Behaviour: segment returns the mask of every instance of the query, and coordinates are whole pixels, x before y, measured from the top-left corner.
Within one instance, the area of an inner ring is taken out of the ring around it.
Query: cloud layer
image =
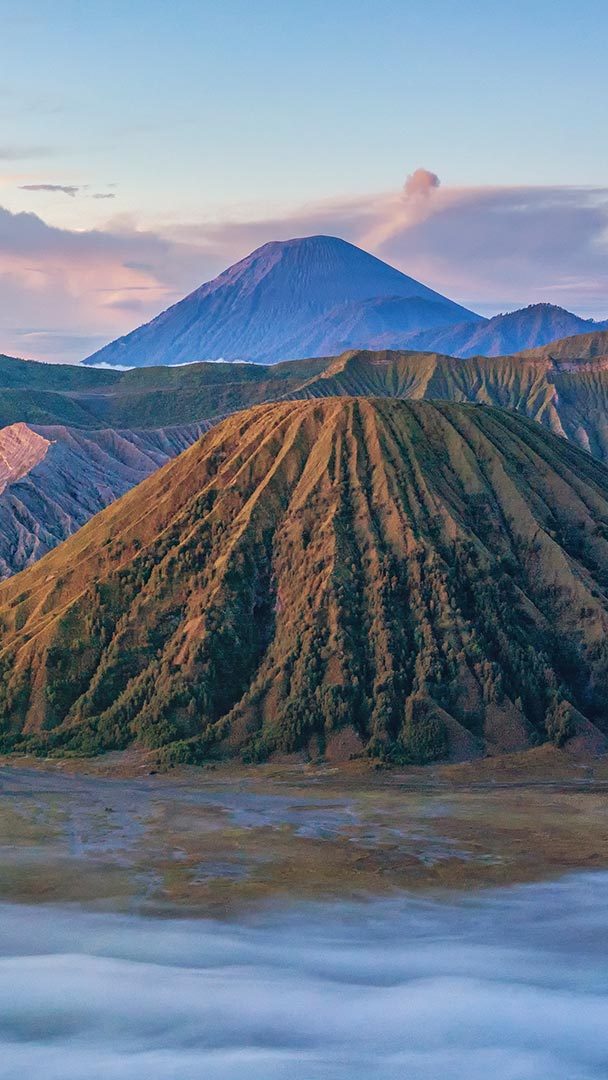
[[[100,230],[55,229],[34,213],[12,213],[0,207],[0,286],[1,290],[0,351],[55,360],[77,361],[103,343],[133,328],[265,241],[322,232],[338,235],[364,247],[468,307],[490,314],[543,300],[557,303],[581,314],[602,318],[608,316],[608,188],[540,187],[450,188],[428,169],[416,169],[399,191],[313,203],[274,218],[206,223],[179,223],[160,229],[144,229],[119,217]],[[53,189],[72,194],[71,185],[52,185]]]
[[[603,1080],[608,1056],[606,965],[608,959],[607,874],[588,875],[556,883],[506,890],[455,903],[399,898],[392,902],[311,907],[239,923],[141,918],[3,905],[0,933],[0,1050],[6,1079],[43,1076],[48,1080],[178,1080],[203,1076],[212,1080],[330,1080],[438,1080],[575,1080]]]

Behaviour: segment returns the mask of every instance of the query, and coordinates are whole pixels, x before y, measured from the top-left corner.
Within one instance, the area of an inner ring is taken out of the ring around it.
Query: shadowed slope
[[[607,729],[608,471],[591,458],[525,420],[493,408],[380,400],[333,399],[264,406],[235,415],[104,512],[33,567],[0,587],[4,745],[20,745],[24,731],[32,747],[90,751],[123,746],[135,739],[195,758],[238,750],[257,760],[276,750],[323,750],[336,744],[416,761],[488,748],[515,748],[550,737],[559,742],[591,721]]]
[[[175,364],[206,359],[238,359],[270,364],[291,357],[332,355],[348,349],[408,349],[468,357],[478,355],[504,355],[550,342],[564,336],[606,328],[607,324],[583,319],[553,304],[538,304],[485,319],[451,301],[366,252],[338,238],[327,236],[315,236],[268,243],[148,322],[99,350],[83,363],[140,366]]]

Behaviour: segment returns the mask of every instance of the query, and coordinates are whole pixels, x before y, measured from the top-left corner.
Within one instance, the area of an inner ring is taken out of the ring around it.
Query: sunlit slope
[[[332,399],[266,405],[234,415],[98,516],[39,563],[0,587],[3,745],[86,752],[140,743],[172,747],[172,755],[200,760],[210,755],[240,753],[259,761],[276,750],[324,753],[328,747],[417,761],[565,739],[575,731],[607,729],[608,469],[540,426],[495,408],[376,399]]]
[[[324,372],[284,396],[309,398],[342,395],[391,396],[407,399],[481,403],[513,410],[537,421],[556,434],[564,436],[601,460],[608,461],[608,360],[554,362],[546,358],[496,357],[475,357],[465,360],[431,354],[387,352],[350,352],[330,362]]]
[[[345,353],[331,361],[323,372],[303,385],[297,395],[309,397],[345,395],[384,396],[418,400],[440,400],[491,404],[520,411],[561,432],[554,384],[548,379],[549,365],[545,362],[522,363],[512,358],[496,358],[476,357],[465,361],[432,353],[366,352]]]

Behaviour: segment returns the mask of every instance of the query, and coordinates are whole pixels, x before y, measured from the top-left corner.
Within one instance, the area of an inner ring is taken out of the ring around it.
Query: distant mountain
[[[510,313],[498,315],[484,322],[477,321],[409,335],[397,342],[385,335],[384,346],[435,351],[460,357],[508,355],[540,346],[567,337],[608,330],[608,321],[599,323],[581,318],[560,307],[549,304],[536,304]]]
[[[608,732],[608,470],[589,456],[526,419],[491,407],[377,399],[334,399],[264,405],[229,418],[31,568],[0,587],[0,745],[3,749],[91,753],[137,744],[168,749],[169,760],[204,760],[220,756],[262,760],[275,752],[305,751],[313,756],[363,754],[412,763],[521,748],[549,740],[559,745],[576,733]]]
[[[461,322],[482,322],[480,317],[348,242],[330,236],[313,236],[284,242],[269,242],[152,320],[93,354],[84,363],[136,366],[169,365],[208,359],[237,359],[268,363],[296,357],[331,355],[348,348],[367,346],[387,334],[397,345],[406,334]]]
[[[58,426],[32,428],[22,422],[0,429],[0,580],[30,565],[79,528],[94,515],[196,440],[206,427],[204,423],[143,431],[100,430],[87,432]]]
[[[149,322],[92,354],[83,364],[136,367],[183,364],[196,361],[220,359],[272,364],[289,358],[333,356],[349,349],[405,349],[437,352],[461,357],[505,355],[543,345],[559,338],[608,328],[608,323],[593,323],[552,304],[539,304],[486,319],[444,297],[359,248],[333,236],[314,236],[281,242],[269,242]]]

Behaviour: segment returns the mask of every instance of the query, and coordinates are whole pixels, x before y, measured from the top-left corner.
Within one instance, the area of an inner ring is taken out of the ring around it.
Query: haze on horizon
[[[601,136],[608,86],[604,58],[608,13],[599,0],[585,0],[574,10],[561,1],[486,5],[482,15],[474,2],[380,0],[373,8],[360,0],[285,6],[280,17],[266,0],[252,8],[241,0],[221,4],[132,0],[127,6],[112,0],[97,8],[70,0],[33,0],[20,8],[3,4],[2,137],[0,141],[0,269],[3,293],[0,351],[44,359],[77,361],[106,342],[142,323],[265,241],[322,232],[356,243],[467,307],[486,315],[545,300],[598,319],[608,317],[608,152]],[[567,75],[554,57],[568,56]],[[576,146],[563,132],[576,132]]]

